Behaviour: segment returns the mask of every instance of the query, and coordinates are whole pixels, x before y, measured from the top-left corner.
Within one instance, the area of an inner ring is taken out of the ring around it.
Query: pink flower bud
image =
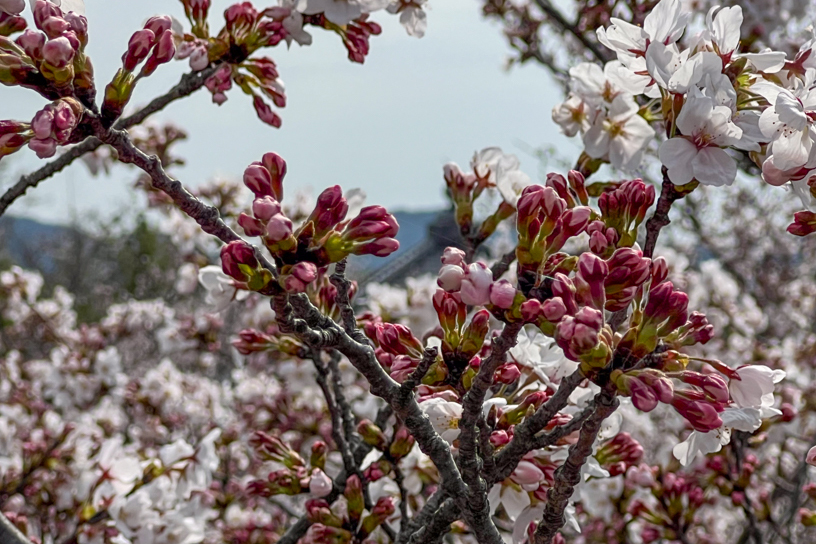
[[[602,255],[606,252],[610,245],[606,237],[601,231],[596,231],[591,233],[588,245],[589,249],[595,254]]]
[[[600,331],[603,326],[604,321],[603,312],[594,308],[586,307],[582,307],[575,315],[576,322],[587,325],[588,326],[596,331]]]
[[[258,163],[253,163],[244,170],[243,180],[245,185],[259,198],[266,196],[274,197],[271,185],[271,176],[268,170],[262,165]]]
[[[484,305],[489,302],[490,288],[492,281],[492,273],[484,263],[478,262],[469,265],[467,269],[460,288],[460,295],[464,303],[472,306],[479,305]]]
[[[676,394],[673,400],[672,405],[692,426],[696,430],[702,432],[708,432],[722,426],[722,421],[719,416],[716,408],[710,404],[699,400],[691,400],[688,393],[682,392],[686,395]]]
[[[457,248],[453,247],[447,247],[444,251],[443,255],[441,258],[442,263],[446,265],[456,265],[464,268],[465,264],[465,252]]]
[[[260,220],[265,222],[270,220],[274,215],[281,213],[281,207],[279,202],[269,195],[254,199],[252,206],[253,215]]]
[[[589,222],[592,211],[590,207],[578,207],[565,211],[561,216],[564,226],[567,230],[570,237],[575,236],[583,232]]]
[[[531,491],[538,488],[545,480],[544,473],[534,464],[525,460],[521,460],[518,464],[516,468],[513,472],[510,477],[513,481],[522,486],[525,491]]]
[[[560,297],[555,297],[545,301],[541,306],[541,312],[547,320],[553,323],[558,322],[567,313],[567,309],[563,301]]]
[[[27,29],[14,41],[23,48],[28,56],[35,60],[41,59],[43,48],[46,42],[46,38],[44,34],[30,29]]]
[[[55,104],[54,109],[53,122],[55,131],[70,131],[75,128],[78,120],[73,108],[66,101],[60,101]]]
[[[12,15],[18,15],[24,10],[25,4],[25,0],[0,0],[0,13],[6,13]]]
[[[170,16],[164,15],[162,16],[155,16],[148,19],[144,26],[144,28],[153,32],[154,36],[161,36],[166,31],[170,30],[172,25],[172,20]]]
[[[40,159],[53,157],[56,152],[57,143],[53,138],[49,138],[47,139],[33,139],[28,142],[29,148],[35,152]]]
[[[279,202],[283,200],[283,188],[282,183],[287,171],[287,166],[285,160],[275,153],[269,152],[263,155],[261,163],[267,170],[270,174],[270,185],[272,192],[272,196],[276,198]]]
[[[293,224],[291,220],[282,214],[274,214],[267,223],[266,230],[266,235],[269,240],[273,242],[279,242],[288,238],[293,235]]]
[[[664,282],[668,276],[668,264],[665,258],[661,256],[652,260],[651,267],[652,283],[656,285]]]
[[[444,265],[440,270],[438,275],[437,284],[446,291],[451,292],[455,292],[460,290],[463,278],[465,277],[465,272],[460,265]]]
[[[806,456],[806,463],[813,466],[816,466],[816,447],[812,447],[808,452]]]
[[[527,322],[535,322],[538,318],[541,313],[542,309],[542,305],[538,300],[534,299],[530,299],[522,303],[520,307],[520,312],[523,319]]]
[[[503,309],[507,309],[512,308],[516,293],[515,287],[507,280],[501,280],[490,285],[490,303]]]
[[[521,373],[518,367],[515,363],[507,363],[500,366],[496,371],[494,375],[494,381],[498,383],[507,384],[511,384],[520,379]]]
[[[626,381],[630,392],[633,405],[640,410],[644,412],[649,412],[657,406],[658,402],[657,396],[652,389],[643,382],[637,378],[633,378]]]
[[[189,56],[189,66],[194,71],[200,71],[205,69],[210,64],[208,49],[204,46],[198,46],[193,49]]]
[[[146,76],[152,74],[159,65],[167,63],[175,57],[175,45],[172,30],[167,30],[159,36],[158,42],[154,48],[153,53],[147,61],[143,69],[143,74]]]
[[[69,40],[63,36],[49,41],[43,47],[42,54],[45,61],[50,65],[58,69],[66,67],[72,62],[75,52]]]
[[[400,246],[398,240],[391,238],[382,238],[364,244],[355,249],[353,253],[358,255],[369,254],[379,257],[385,257],[398,250]]]
[[[32,120],[31,127],[36,138],[41,139],[46,139],[50,137],[53,131],[54,117],[53,111],[49,108],[46,108],[37,112]]]
[[[317,269],[316,265],[310,262],[298,262],[290,269],[290,274],[305,283],[310,283],[316,279],[317,275]]]
[[[264,223],[255,218],[243,213],[241,213],[237,221],[244,231],[247,236],[261,236],[265,234],[265,227]]]
[[[344,232],[344,238],[348,240],[363,239],[378,237],[394,237],[398,232],[399,226],[395,218],[382,206],[368,206],[363,208],[358,215],[348,223]]]
[[[145,59],[148,55],[155,42],[156,37],[152,31],[145,29],[134,32],[130,39],[127,52],[123,56],[124,69],[130,72],[134,71],[135,67]]]
[[[255,96],[253,100],[253,105],[259,119],[263,122],[275,128],[280,128],[282,121],[280,117],[272,111],[268,104],[266,104],[260,96]]]
[[[309,490],[312,495],[318,497],[325,497],[331,493],[333,486],[331,479],[319,468],[314,468],[309,481]]]
[[[37,26],[51,39],[57,38],[63,35],[70,30],[70,24],[61,16],[51,16],[42,20],[40,25]]]
[[[245,265],[252,269],[258,268],[260,264],[255,256],[253,248],[245,242],[236,240],[222,247],[221,252],[222,269],[225,274],[240,282],[245,282],[248,278],[239,267],[239,265]]]

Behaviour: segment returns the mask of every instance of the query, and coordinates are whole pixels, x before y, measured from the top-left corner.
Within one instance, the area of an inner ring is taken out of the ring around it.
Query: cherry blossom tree
[[[181,260],[175,286],[180,302],[132,301],[111,306],[97,323],[79,323],[70,292],[16,266],[0,274],[0,450],[0,534],[5,542],[125,543],[274,542],[287,543],[454,542],[809,542],[816,524],[816,485],[808,483],[816,416],[812,385],[816,300],[807,235],[816,230],[813,211],[771,213],[762,197],[789,185],[806,209],[814,204],[814,37],[794,42],[798,14],[746,4],[722,7],[680,2],[586,2],[574,23],[547,0],[524,4],[489,0],[483,11],[501,19],[520,63],[534,58],[565,82],[568,94],[552,115],[565,134],[581,138],[583,151],[566,174],[551,172],[538,184],[520,170],[519,159],[492,146],[476,152],[468,168],[449,163],[441,172],[464,244],[444,250],[437,277],[411,279],[405,288],[370,284],[363,291],[346,274],[347,262],[360,255],[387,256],[398,250],[398,222],[384,206],[366,205],[358,191],[329,186],[312,201],[285,188],[287,162],[272,151],[247,166],[240,183],[216,182],[192,192],[172,175],[179,129],[149,124],[149,116],[205,87],[221,105],[234,85],[250,97],[260,122],[280,129],[287,95],[269,50],[283,43],[307,46],[317,28],[339,35],[351,62],[363,62],[379,29],[371,14],[398,14],[409,35],[421,37],[427,27],[424,0],[283,0],[265,10],[243,1],[226,9],[222,30],[211,32],[210,0],[182,0],[184,24],[169,16],[152,17],[129,37],[120,68],[100,93],[86,46],[93,28],[80,0],[32,1],[28,21],[22,1],[0,0],[0,83],[36,91],[50,102],[28,121],[0,121],[0,158],[27,148],[48,162],[0,195],[0,214],[24,193],[81,157],[97,171],[116,161],[131,165]],[[175,59],[186,60],[191,71],[165,94],[125,116],[135,84]],[[569,39],[562,49],[542,48],[542,26]]]

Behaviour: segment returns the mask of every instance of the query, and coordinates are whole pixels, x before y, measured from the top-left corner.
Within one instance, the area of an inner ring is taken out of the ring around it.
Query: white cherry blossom
[[[814,120],[816,120],[816,90],[807,86],[796,79],[795,87],[789,90],[769,83],[752,86],[752,90],[760,94],[770,102],[771,106],[764,110],[759,119],[759,127],[765,137],[771,140],[769,148],[774,158],[774,166],[780,170],[787,170],[801,166],[807,162],[812,145]],[[809,83],[813,83],[814,73],[810,71]]]
[[[661,43],[654,43],[649,45],[645,58],[648,72],[660,87],[676,94],[685,94],[708,75],[722,73],[722,63],[719,57],[714,53],[706,51],[701,51],[692,55],[690,48],[680,51],[675,44],[665,45]]]
[[[427,0],[413,0],[409,1],[403,0],[396,0],[386,8],[389,13],[400,13],[400,18],[399,20],[405,29],[408,35],[419,38],[423,37],[427,28],[427,14],[423,7]]]
[[[736,6],[719,8],[719,6],[713,6],[706,15],[706,29],[707,37],[713,44],[716,52],[727,62],[730,58],[732,53],[738,48],[740,39],[740,31],[743,21],[742,7]]]
[[[760,410],[763,418],[779,412],[773,408],[774,400],[773,393],[775,384],[780,382],[787,374],[782,370],[773,370],[763,365],[748,365],[735,369],[739,379],[731,379],[729,383],[729,391],[732,399],[738,407],[747,408],[756,408]]]
[[[647,144],[654,138],[655,132],[646,120],[638,114],[639,107],[630,95],[622,94],[616,97],[610,106],[606,116],[598,115],[590,128],[584,136],[584,144],[588,155],[593,158],[602,158],[608,156],[609,161],[614,167],[629,171],[636,169],[640,164]]]
[[[695,179],[703,184],[716,186],[729,185],[735,180],[737,169],[736,162],[720,147],[738,145],[742,132],[731,120],[731,110],[724,106],[718,106],[712,98],[698,94],[691,94],[677,118],[676,124],[682,135],[670,139],[663,143],[659,150],[660,161],[667,167],[669,177],[674,184],[683,185]]]
[[[452,443],[459,435],[460,431],[458,424],[462,414],[462,405],[458,403],[439,398],[431,398],[418,405],[429,419],[435,430],[441,437],[449,443]]]
[[[552,111],[552,118],[554,122],[560,126],[562,131],[566,136],[570,137],[574,136],[580,132],[583,133],[589,129],[597,111],[595,107],[576,94],[570,94],[564,102],[555,106]]]
[[[687,466],[699,454],[705,455],[720,451],[722,447],[730,442],[732,429],[748,432],[752,432],[759,428],[762,419],[760,409],[741,407],[739,408],[726,408],[720,415],[723,424],[720,428],[707,432],[692,431],[685,441],[677,444],[672,451],[674,457],[678,459],[683,466]]]

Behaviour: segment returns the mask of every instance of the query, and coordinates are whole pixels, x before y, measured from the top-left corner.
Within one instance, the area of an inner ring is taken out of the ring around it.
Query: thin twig
[[[611,60],[611,54],[604,50],[597,44],[589,40],[585,34],[578,30],[577,24],[567,21],[563,14],[548,0],[535,0],[535,2],[544,13],[563,31],[567,32],[575,37],[595,58],[598,62],[605,63]]]

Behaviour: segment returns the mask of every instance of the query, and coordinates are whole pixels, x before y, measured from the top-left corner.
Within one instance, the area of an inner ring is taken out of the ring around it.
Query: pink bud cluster
[[[574,170],[569,170],[566,180],[562,174],[554,173],[547,174],[545,186],[553,188],[556,192],[566,203],[568,208],[573,208],[577,206],[587,206],[589,203],[589,196],[585,184],[585,177],[581,172]]]
[[[422,344],[413,334],[409,328],[400,324],[385,323],[381,322],[367,322],[363,328],[367,336],[378,345],[375,353],[381,365],[388,370],[393,379],[401,383],[414,371],[422,356]]]
[[[598,447],[595,456],[600,465],[607,469],[613,477],[627,472],[630,467],[637,466],[641,461],[644,454],[644,450],[641,444],[628,433],[622,432],[616,435],[612,439],[605,442]]]
[[[605,309],[612,312],[620,311],[628,307],[636,295],[638,290],[653,274],[652,270],[659,270],[661,274],[667,270],[666,260],[660,257],[653,262],[647,258],[643,257],[642,252],[633,248],[619,248],[606,260],[609,270],[609,274],[604,281],[604,289],[606,297]]]
[[[371,36],[381,34],[382,30],[379,24],[367,21],[368,14],[363,14],[360,18],[350,23],[342,34],[344,44],[348,52],[348,58],[353,62],[364,63],[365,59],[369,52],[369,40]]]
[[[715,373],[705,374],[687,370],[672,372],[665,372],[650,368],[623,373],[619,370],[615,371],[612,377],[622,394],[630,396],[635,407],[645,412],[653,410],[659,402],[672,405],[691,425],[696,431],[707,432],[720,427],[722,423],[719,414],[731,403],[728,382],[722,375]],[[675,389],[672,379],[678,380],[692,387],[684,389]]]
[[[516,289],[508,280],[493,281],[493,275],[490,269],[482,262],[467,264],[465,260],[465,253],[457,248],[447,247],[441,259],[443,265],[438,273],[437,284],[448,293],[457,293],[460,299],[464,304],[472,306],[480,306],[490,304],[502,309],[508,309],[512,307],[516,296]]]
[[[518,202],[518,216],[517,220],[518,242],[517,256],[519,261],[521,275],[528,271],[535,270],[551,256],[559,252],[567,240],[584,232],[590,221],[592,210],[585,206],[568,207],[567,201],[560,197],[554,188],[537,185],[530,185],[524,189]]]
[[[227,244],[221,248],[221,259],[223,272],[237,282],[237,287],[255,291],[260,291],[267,287],[272,279],[271,274],[268,270],[264,269],[255,254],[254,247],[241,240],[237,240]]]
[[[124,70],[128,72],[133,72],[137,66],[147,59],[141,71],[141,75],[148,76],[155,72],[158,66],[166,63],[173,59],[176,54],[176,50],[172,28],[172,19],[168,16],[157,16],[149,18],[143,29],[135,32],[130,38],[127,50],[122,58]]]
[[[82,106],[75,99],[64,98],[50,104],[35,114],[31,124],[31,129],[33,133],[32,139],[28,141],[29,148],[36,152],[38,158],[47,158],[55,155],[57,145],[64,145],[69,142],[72,133],[81,118],[83,111]]]
[[[641,179],[623,181],[617,188],[600,195],[598,202],[604,224],[608,227],[615,229],[621,239],[613,243],[604,231],[605,243],[598,234],[593,244],[595,252],[599,254],[614,251],[614,247],[631,247],[636,242],[638,226],[642,223],[648,210],[655,201],[655,190],[653,186],[645,184]]]
[[[3,51],[0,61],[0,82],[9,85],[19,85],[33,89],[49,99],[67,96],[76,89],[83,98],[93,99],[92,69],[89,61],[82,51],[87,43],[87,19],[73,12],[64,13],[55,5],[44,0],[37,0],[33,10],[35,25],[41,32],[29,29],[12,41],[0,34],[0,47]],[[19,23],[14,28],[23,29]],[[7,19],[6,24],[15,24]]]
[[[358,216],[346,221],[349,206],[339,186],[329,187],[320,194],[314,209],[304,223],[298,229],[285,214],[280,203],[283,197],[283,179],[286,173],[286,162],[275,153],[266,153],[261,161],[250,164],[244,172],[243,182],[255,195],[250,214],[241,213],[237,221],[247,235],[260,237],[280,268],[280,284],[289,292],[304,292],[308,285],[316,280],[325,266],[341,260],[351,254],[385,256],[398,249],[399,244],[395,238],[399,228],[396,219],[381,206],[369,206],[362,208]]]
[[[388,256],[399,248],[399,243],[395,237],[400,229],[396,219],[384,207],[375,205],[362,208],[357,216],[349,221],[344,221],[348,208],[348,204],[339,185],[327,189],[321,194],[314,210],[306,222],[313,225],[315,239],[322,245],[328,262],[337,262],[350,254],[363,255],[368,254],[380,257]]]
[[[206,38],[209,34],[207,22],[208,13],[211,6],[211,0],[182,0],[182,2],[186,16],[192,25],[193,34],[200,38]]]

